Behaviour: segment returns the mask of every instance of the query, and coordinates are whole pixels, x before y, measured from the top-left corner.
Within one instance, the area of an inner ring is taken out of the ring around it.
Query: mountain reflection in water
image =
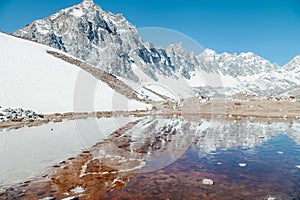
[[[145,118],[128,132],[132,136],[127,150],[134,152],[140,152],[140,158],[145,160],[146,164],[123,189],[110,191],[106,196],[107,199],[120,199],[124,198],[133,199],[248,199],[266,199],[270,198],[283,199],[300,199],[300,123],[262,123],[258,122],[203,120],[199,123],[187,121],[182,118],[165,119],[161,118]],[[203,185],[202,180],[206,178],[212,179],[215,183],[211,186]]]

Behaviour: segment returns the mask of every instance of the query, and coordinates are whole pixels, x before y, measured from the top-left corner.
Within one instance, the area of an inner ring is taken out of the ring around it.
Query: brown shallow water
[[[273,197],[276,199],[300,199],[300,172],[296,165],[300,162],[299,155],[299,146],[295,149],[295,143],[285,135],[278,135],[260,146],[253,149],[247,149],[237,148],[229,150],[216,150],[214,154],[210,154],[205,157],[199,158],[199,152],[201,149],[197,147],[191,148],[175,162],[168,166],[155,172],[138,174],[121,190],[114,190],[108,193],[103,199],[266,199]],[[214,180],[214,185],[202,185],[202,179],[207,178]],[[246,167],[239,167],[240,162],[247,163]],[[278,149],[285,152],[282,155],[277,152]]]
[[[103,141],[99,142],[95,141],[95,145],[80,154],[55,165],[41,177],[37,177],[29,181],[11,186],[0,194],[0,199],[42,199],[46,197],[52,197],[58,199],[73,196],[83,199],[269,199],[300,199],[300,124],[296,122],[284,123],[267,123],[239,121],[202,120],[197,122],[191,122],[179,117],[167,119],[151,117],[144,117],[119,128]],[[214,185],[206,185],[202,183],[203,179],[213,179]]]

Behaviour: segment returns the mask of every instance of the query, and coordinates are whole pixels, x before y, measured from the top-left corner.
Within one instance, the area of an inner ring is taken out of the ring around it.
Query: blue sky
[[[128,20],[139,28],[144,27],[162,27],[178,31],[189,36],[206,48],[209,48],[221,53],[225,51],[232,53],[246,52],[251,51],[278,64],[283,65],[295,56],[300,54],[300,0],[182,0],[178,1],[172,0],[153,0],[149,1],[139,0],[95,0],[104,10],[108,10],[114,13],[122,13]],[[0,29],[10,33],[37,19],[46,17],[60,9],[68,7],[81,2],[80,0],[7,0],[0,0]]]

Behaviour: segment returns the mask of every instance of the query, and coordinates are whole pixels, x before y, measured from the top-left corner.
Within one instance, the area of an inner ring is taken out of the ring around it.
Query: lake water
[[[95,127],[95,119],[80,120],[79,132],[80,138],[85,134],[84,145],[80,142],[74,143],[78,138],[78,134],[72,136],[72,133],[78,132],[77,128],[61,130],[57,136],[67,148],[57,149],[54,154],[51,149],[61,142],[55,143],[56,139],[51,139],[42,145],[49,146],[44,149],[40,146],[30,143],[32,147],[27,149],[22,145],[22,141],[34,140],[43,141],[43,137],[49,134],[49,128],[55,126],[54,130],[58,130],[62,127],[69,127],[68,123],[73,123],[72,121],[4,132],[0,132],[0,153],[1,157],[10,151],[10,156],[25,149],[23,156],[30,154],[29,158],[18,156],[14,157],[14,163],[8,158],[4,161],[11,164],[3,169],[18,169],[18,174],[24,173],[36,165],[40,171],[46,169],[49,158],[49,166],[70,156],[76,156],[84,149],[88,149],[94,144],[107,138],[109,138],[93,149],[94,161],[98,159],[102,163],[112,163],[118,156],[122,157],[122,163],[128,160],[138,160],[144,163],[140,168],[130,168],[136,170],[128,170],[128,165],[118,165],[117,170],[125,182],[121,187],[114,187],[98,198],[103,199],[249,199],[300,199],[300,122],[271,123],[215,120],[200,120],[188,121],[181,117],[167,118],[147,117],[140,118],[138,122],[118,135],[110,135],[110,133],[137,118],[104,119],[97,122]],[[18,176],[17,180],[24,179],[29,176],[20,176],[12,173],[8,179],[6,170],[1,169],[1,185],[9,184],[11,179],[15,180],[14,176]],[[27,167],[15,167],[21,161],[25,163],[27,159],[31,160]],[[213,181],[213,185],[203,185],[203,179],[209,179]],[[89,189],[84,187],[79,196],[84,198]],[[103,128],[99,136],[99,127],[104,127],[104,125],[111,128]],[[71,138],[60,138],[66,134]],[[38,166],[40,162],[44,163],[44,167]],[[105,184],[115,182],[115,178]],[[50,158],[47,151],[52,152]],[[42,153],[38,153],[40,148],[42,148]],[[14,150],[17,144],[18,150]],[[67,142],[71,140],[72,145]],[[103,126],[99,126],[101,122]]]
[[[75,156],[96,143],[96,142],[104,140],[110,133],[123,126],[136,118],[122,117],[119,118],[83,119],[78,120],[66,121],[59,123],[51,123],[35,127],[29,127],[13,130],[8,129],[0,131],[0,167],[0,188],[8,185],[15,184],[42,174],[46,172],[49,167],[65,160],[70,157]]]

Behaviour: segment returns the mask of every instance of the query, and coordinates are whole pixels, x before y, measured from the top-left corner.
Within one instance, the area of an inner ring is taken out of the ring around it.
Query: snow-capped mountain
[[[152,44],[148,42],[144,42],[139,36],[136,27],[129,22],[120,14],[113,14],[103,10],[91,0],[84,0],[82,3],[60,11],[53,15],[44,19],[35,21],[24,28],[15,32],[14,34],[28,39],[34,40],[66,52],[94,66],[105,70],[110,73],[124,78],[124,81],[136,89],[141,85],[147,84],[147,89],[150,89],[161,94],[166,92],[162,87],[158,89],[156,85],[154,86],[148,83],[154,82],[162,84],[177,94],[180,98],[194,95],[194,90],[208,96],[221,93],[225,95],[229,95],[240,92],[244,92],[256,94],[269,94],[281,92],[289,88],[293,88],[299,86],[299,57],[294,59],[293,61],[283,68],[251,52],[246,53],[234,54],[225,53],[219,54],[212,50],[207,49],[199,55],[187,51],[182,44],[173,44],[166,48],[156,47]]]
[[[39,42],[64,51],[93,65],[114,74],[134,81],[138,81],[138,77],[132,72],[132,64],[135,63],[147,74],[157,81],[156,72],[168,76],[170,76],[175,69],[171,64],[165,50],[155,48],[150,44],[144,44],[137,33],[137,29],[120,14],[115,15],[109,12],[104,11],[91,0],[86,0],[79,4],[74,6],[60,11],[53,15],[44,19],[35,21],[23,29],[15,32],[15,35],[34,40]]]
[[[266,95],[279,94],[291,90],[300,86],[300,56],[296,56],[296,57],[289,62],[289,63],[282,67],[263,73],[257,78],[253,80],[246,80],[242,85],[243,88],[247,88],[254,92],[258,94]]]
[[[105,12],[97,5],[92,2],[94,1],[85,0],[80,4],[60,11],[53,15],[42,20],[37,20],[23,29],[16,32],[15,35],[21,36],[26,38],[35,40],[39,42],[64,51],[95,66],[100,66],[104,69],[117,75],[122,75],[133,80],[137,80],[137,78],[130,69],[130,59],[128,55],[131,49],[137,49],[141,44],[135,27],[131,24],[121,15],[114,15],[109,12]]]
[[[294,71],[298,73],[299,71],[300,73],[300,55],[296,56],[291,60],[291,61],[287,63],[284,67],[287,71]]]
[[[286,71],[287,80],[289,78],[291,79],[296,83],[293,88],[289,90],[284,92],[284,95],[287,96],[293,96],[297,99],[300,99],[300,55],[299,55],[295,57],[282,68]]]
[[[198,56],[199,61],[200,59],[204,65],[210,64],[204,68],[207,72],[213,72],[217,73],[219,72],[225,75],[229,75],[233,77],[245,76],[249,76],[256,75],[260,73],[267,73],[271,71],[276,70],[280,68],[277,64],[274,64],[267,60],[251,52],[244,53],[238,54],[231,54],[227,53],[217,54],[215,51],[207,49],[202,53]],[[211,63],[215,66],[213,68],[210,63]]]

